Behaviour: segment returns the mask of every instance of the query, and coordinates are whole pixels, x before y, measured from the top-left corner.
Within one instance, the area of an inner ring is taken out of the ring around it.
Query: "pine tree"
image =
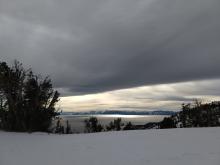
[[[51,120],[56,114],[55,104],[59,101],[59,93],[53,90],[51,81],[47,76],[44,80],[38,76],[34,75],[30,68],[28,72],[23,68],[22,64],[15,60],[13,67],[9,67],[5,62],[0,62],[0,124],[1,128],[6,130],[13,131],[26,131],[30,132],[35,131],[47,131],[47,130],[51,123]]]
[[[85,129],[87,130],[85,130],[87,133],[100,132],[104,129],[103,128],[101,124],[99,124],[98,119],[95,117],[90,117],[90,118],[85,120],[84,122],[85,124]]]
[[[125,125],[124,130],[132,130],[133,128],[133,126],[131,122],[129,122]]]
[[[67,119],[66,124],[66,134],[70,134],[71,132],[71,126],[69,125],[69,121]]]

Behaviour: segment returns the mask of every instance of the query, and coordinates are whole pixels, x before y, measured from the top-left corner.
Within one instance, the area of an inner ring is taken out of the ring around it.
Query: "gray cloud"
[[[183,96],[168,96],[164,95],[166,96],[159,96],[158,98],[158,96],[154,98],[155,97],[151,98],[153,97],[146,98],[148,97],[145,98],[141,97],[137,97],[134,99],[141,100],[150,100],[148,99],[152,100],[165,101],[170,101],[185,102],[192,102],[196,99],[191,98],[187,98]]]
[[[114,0],[110,1],[96,0],[80,0],[71,1],[67,0],[59,1],[57,0],[39,1],[28,0],[12,1],[0,0],[0,48],[1,60],[11,61],[15,58],[32,67],[36,71],[46,75],[50,74],[56,87],[61,89],[63,95],[86,94],[145,85],[178,82],[205,79],[220,78],[220,23],[219,19],[220,11],[220,0],[139,0],[135,1],[131,0]]]

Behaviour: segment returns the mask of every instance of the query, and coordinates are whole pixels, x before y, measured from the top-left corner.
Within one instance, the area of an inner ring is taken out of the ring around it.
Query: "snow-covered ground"
[[[12,133],[0,132],[0,165],[220,165],[220,128],[194,128],[190,129],[179,129],[157,130],[132,131],[116,132],[112,132],[92,134],[55,135],[50,135],[42,133],[35,133],[31,134],[21,133]]]

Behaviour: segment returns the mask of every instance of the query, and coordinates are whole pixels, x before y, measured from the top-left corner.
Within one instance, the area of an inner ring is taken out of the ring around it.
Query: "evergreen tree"
[[[60,119],[58,119],[56,123],[55,132],[56,133],[61,133],[61,126]]]
[[[121,118],[118,118],[114,120],[114,124],[115,128],[116,131],[120,131],[121,129],[122,122],[121,124]]]
[[[181,111],[175,115],[168,118],[164,118],[164,119],[160,124],[161,128],[174,128],[179,125],[182,125],[179,127],[207,127],[220,126],[220,102],[215,102],[203,104],[200,101],[196,100],[195,100],[193,104],[183,104],[182,107],[182,111]]]
[[[172,128],[176,128],[176,126],[174,120],[170,117],[165,117],[164,119],[160,124],[160,128],[163,129]]]
[[[66,124],[66,134],[70,134],[71,132],[71,126],[69,125],[69,121],[67,119]]]
[[[113,122],[112,121],[109,123],[110,124],[106,126],[106,130],[109,131],[116,129],[115,128],[115,126]]]
[[[1,128],[6,130],[13,131],[26,131],[30,132],[35,131],[47,131],[51,123],[51,119],[56,115],[55,103],[58,102],[59,94],[58,92],[53,90],[51,81],[47,76],[45,79],[41,79],[40,76],[35,76],[31,70],[27,71],[22,67],[22,64],[15,60],[13,67],[9,67],[5,62],[0,62],[0,124]]]
[[[112,120],[109,124],[109,125],[106,126],[106,130],[109,131],[115,130],[116,131],[120,131],[121,129],[122,123],[121,122],[121,118],[116,118],[118,119],[113,120],[113,123]]]
[[[131,122],[129,122],[125,125],[124,130],[133,130],[133,126]]]
[[[98,123],[98,119],[95,117],[90,117],[90,118],[85,120],[84,123],[85,121],[85,128],[87,133],[100,132],[103,130],[103,126],[102,128],[101,124]]]

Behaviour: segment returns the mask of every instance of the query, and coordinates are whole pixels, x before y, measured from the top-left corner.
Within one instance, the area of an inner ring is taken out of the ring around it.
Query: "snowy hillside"
[[[92,134],[57,135],[50,135],[42,133],[27,134],[25,133],[12,133],[0,132],[0,165],[220,165],[220,128],[193,128],[191,129],[181,129],[159,130],[130,131],[124,132],[112,132]]]

